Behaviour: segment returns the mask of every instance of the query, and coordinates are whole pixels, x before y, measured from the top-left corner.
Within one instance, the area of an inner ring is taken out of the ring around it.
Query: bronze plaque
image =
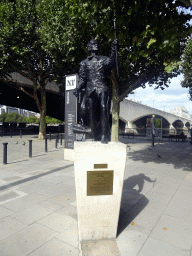
[[[107,170],[105,171],[87,171],[87,196],[91,196],[106,195],[113,195],[113,179],[114,171],[112,170]]]
[[[108,168],[108,164],[94,164],[94,169],[107,169]]]

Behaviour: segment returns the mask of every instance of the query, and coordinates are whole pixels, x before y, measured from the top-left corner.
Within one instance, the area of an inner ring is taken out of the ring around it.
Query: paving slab
[[[120,256],[120,253],[117,245],[115,240],[111,239],[107,240],[101,240],[93,241],[95,240],[84,241],[82,244],[82,250],[83,256],[96,256],[100,255],[103,256],[107,255],[114,256]]]
[[[179,248],[187,250],[191,250],[192,244],[192,222],[187,221],[174,217],[163,214],[151,233],[149,237],[160,240],[164,242],[167,242],[172,245]]]
[[[141,256],[164,256],[162,255],[171,256],[190,256],[190,251],[188,250],[182,249],[165,242],[152,238],[148,238],[141,250],[140,250],[139,254],[136,255]]]
[[[27,227],[20,231],[11,235],[5,239],[1,240],[0,243],[0,255],[3,256],[23,256],[27,255],[31,252],[33,251],[58,234],[57,232],[35,223],[29,227]]]
[[[5,238],[10,236],[10,235],[23,229],[27,226],[23,224],[19,221],[14,219],[9,216],[6,217],[1,219],[0,220],[0,240],[6,239]]]
[[[58,239],[54,238],[52,239],[40,247],[36,250],[29,254],[27,255],[32,256],[78,256],[79,254],[79,250],[68,244]]]
[[[61,213],[54,212],[56,213],[51,214],[48,216],[38,221],[38,223],[54,230],[61,233],[68,229],[73,228],[77,228],[77,221],[73,218],[69,216],[60,214]]]
[[[11,215],[12,218],[19,221],[25,225],[29,226],[30,225],[47,216],[51,214],[53,211],[37,205],[33,205],[33,206],[27,208]]]
[[[135,229],[127,229],[119,235],[117,239],[116,238],[117,243],[120,253],[121,256],[137,256],[141,248],[147,239],[150,232],[151,231],[146,232],[142,232],[139,230]],[[144,255],[146,256],[148,254]]]
[[[192,146],[188,143],[172,143],[165,140],[155,142],[155,148],[151,147],[151,141],[135,137],[135,139],[119,139],[127,145],[127,158],[121,206],[116,240],[112,242],[110,240],[87,244],[81,252],[78,241],[77,214],[74,170],[72,162],[63,160],[63,146],[58,145],[58,149],[54,149],[54,140],[49,144],[48,152],[44,153],[44,142],[34,140],[34,156],[30,158],[18,149],[27,151],[27,147],[20,145],[23,141],[19,140],[20,146],[14,145],[7,165],[0,164],[0,255],[18,256],[27,255],[35,256],[54,255],[111,255],[148,256],[152,255],[163,256],[179,255],[186,256],[192,256],[192,173]],[[8,145],[10,150],[12,144],[17,142],[10,139]],[[28,141],[25,136],[24,141]]]

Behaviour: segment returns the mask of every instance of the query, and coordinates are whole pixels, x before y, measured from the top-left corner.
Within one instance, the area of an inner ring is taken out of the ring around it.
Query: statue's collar
[[[100,56],[96,55],[97,56],[90,55],[92,56],[88,56],[87,59],[90,60],[94,57],[98,60],[100,59]]]

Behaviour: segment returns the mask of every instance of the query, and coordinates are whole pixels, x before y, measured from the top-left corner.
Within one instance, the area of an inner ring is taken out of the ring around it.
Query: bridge
[[[161,117],[163,121],[163,128],[168,128],[172,129],[177,127],[180,128],[188,128],[192,126],[192,120],[164,111],[145,105],[141,103],[130,100],[124,99],[120,104],[120,112],[119,117],[125,128],[134,128],[146,126],[146,118],[151,117],[153,114],[157,117]],[[23,92],[7,85],[7,84],[0,80],[0,104],[30,110],[38,113],[38,109],[34,100]],[[65,103],[64,94],[64,85],[56,85],[54,81],[48,83],[46,88],[47,104],[47,115],[54,117],[61,120],[64,120]],[[13,84],[18,81],[23,85],[28,92],[33,93],[33,87],[32,82],[19,74],[15,72],[11,74],[13,80]]]
[[[192,126],[192,119],[185,118],[171,113],[169,112],[163,111],[156,108],[145,105],[139,102],[131,101],[133,100],[124,99],[120,104],[120,108],[119,119],[125,123],[125,128],[135,128],[141,126],[145,126],[146,124],[146,118],[151,117],[153,116],[151,115],[155,115],[155,117],[162,118],[163,128],[166,128],[173,129],[177,127],[186,129]]]

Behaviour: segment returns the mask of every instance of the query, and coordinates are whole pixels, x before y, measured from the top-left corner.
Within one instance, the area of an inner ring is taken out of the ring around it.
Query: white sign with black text
[[[75,74],[74,76],[70,76],[66,77],[66,91],[70,90],[74,90],[76,87],[76,81],[77,77]]]

